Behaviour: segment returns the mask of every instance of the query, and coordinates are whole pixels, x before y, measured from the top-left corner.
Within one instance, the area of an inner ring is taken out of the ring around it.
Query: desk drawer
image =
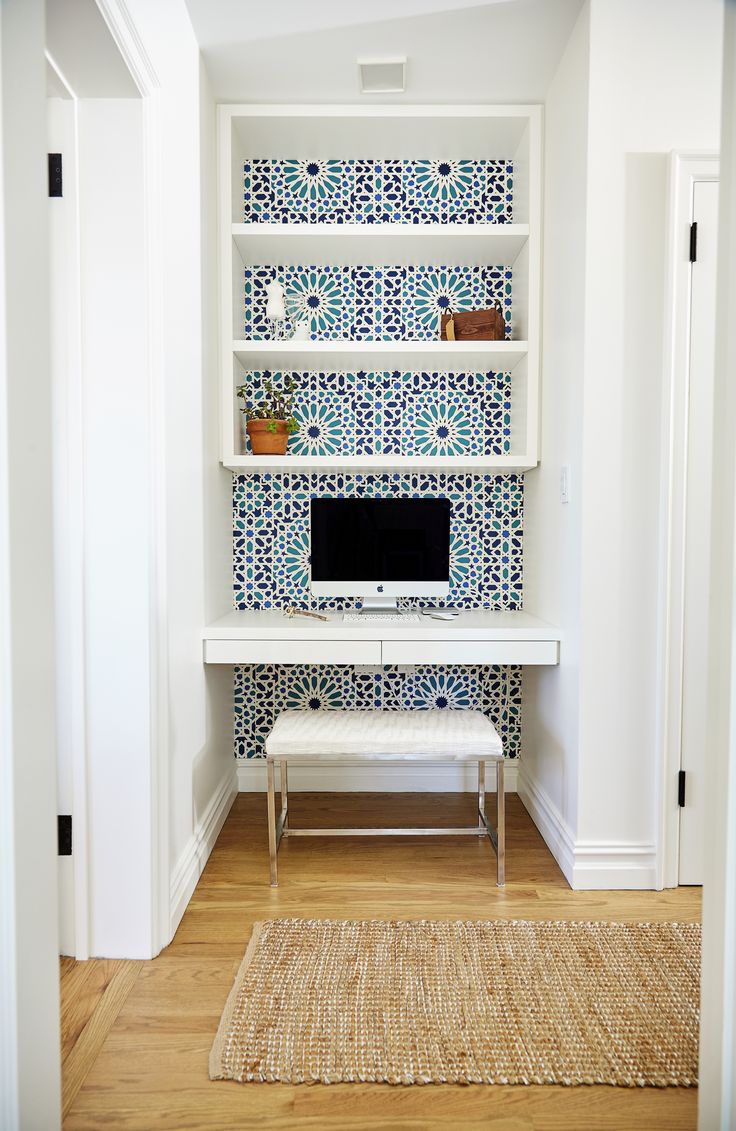
[[[450,640],[444,641],[384,641],[382,649],[382,663],[394,665],[445,664],[516,665],[524,664],[537,665],[558,664],[558,643],[554,641],[466,641]]]
[[[239,640],[207,640],[204,649],[204,658],[206,663],[237,664],[297,664],[304,663],[346,665],[381,665],[381,641]]]

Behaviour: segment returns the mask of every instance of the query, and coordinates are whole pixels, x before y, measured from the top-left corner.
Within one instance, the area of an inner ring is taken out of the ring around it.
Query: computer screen
[[[316,594],[337,596],[382,593],[403,596],[442,595],[448,592],[449,583],[451,503],[446,499],[393,498],[389,499],[322,498],[311,500],[311,588]]]

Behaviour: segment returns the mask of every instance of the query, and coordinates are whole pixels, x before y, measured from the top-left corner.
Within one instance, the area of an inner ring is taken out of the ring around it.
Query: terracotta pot
[[[285,421],[254,420],[247,423],[247,432],[249,437],[252,453],[256,455],[286,455],[289,435]],[[268,424],[276,423],[276,432],[268,431]]]

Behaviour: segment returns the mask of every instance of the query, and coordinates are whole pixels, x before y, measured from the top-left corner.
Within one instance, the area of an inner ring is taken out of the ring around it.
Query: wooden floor
[[[525,1129],[638,1131],[696,1127],[697,1092],[693,1089],[618,1089],[610,1087],[391,1086],[377,1085],[292,1086],[208,1081],[207,1059],[218,1021],[254,921],[277,916],[356,918],[499,918],[637,920],[697,920],[701,914],[698,888],[662,892],[571,892],[517,797],[508,798],[507,888],[495,888],[495,860],[488,842],[468,838],[300,839],[282,842],[279,890],[269,889],[264,795],[239,795],[171,946],[151,963],[62,960],[62,1015],[65,1130],[116,1129],[211,1131],[222,1128],[399,1129],[459,1131],[521,1131]],[[296,794],[290,798],[293,823],[325,827],[335,824],[460,824],[474,821],[472,796]]]

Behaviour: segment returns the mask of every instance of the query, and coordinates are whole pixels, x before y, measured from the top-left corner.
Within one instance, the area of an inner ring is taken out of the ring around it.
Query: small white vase
[[[296,324],[292,340],[301,342],[309,340],[310,332],[310,325],[307,320],[303,320],[296,323]]]

